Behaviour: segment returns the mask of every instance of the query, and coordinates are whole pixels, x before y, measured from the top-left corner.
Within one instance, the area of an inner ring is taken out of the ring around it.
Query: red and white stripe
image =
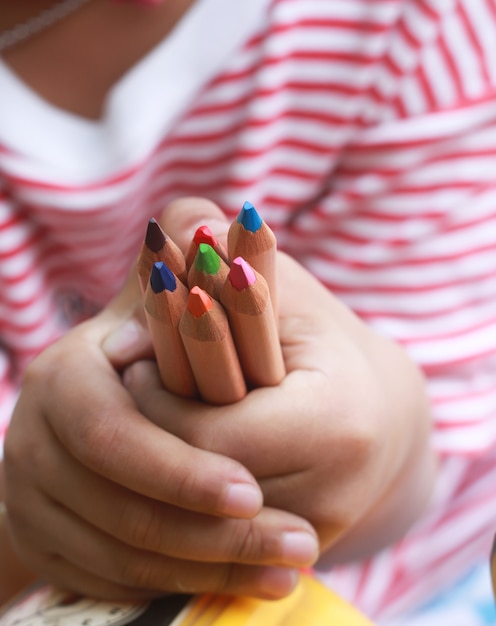
[[[392,616],[429,596],[475,559],[487,557],[496,517],[496,450],[496,0],[253,0],[242,5],[225,0],[202,0],[182,23],[178,38],[163,43],[112,91],[106,118],[97,124],[69,116],[36,99],[0,61],[0,92],[12,96],[0,101],[0,393],[3,425],[7,423],[21,373],[30,359],[74,323],[102,305],[119,289],[141,244],[145,222],[175,196],[198,194],[212,198],[232,217],[248,198],[275,230],[280,245],[312,270],[322,282],[377,330],[401,342],[426,372],[436,425],[433,440],[443,459],[439,487],[430,512],[404,540],[367,563],[318,575],[375,618]],[[189,50],[189,37],[209,24],[209,36]],[[225,21],[207,20],[213,8]],[[24,109],[27,128],[15,124]]]

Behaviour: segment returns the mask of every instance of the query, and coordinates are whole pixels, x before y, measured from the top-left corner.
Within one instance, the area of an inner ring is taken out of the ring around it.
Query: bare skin
[[[161,388],[154,364],[138,360],[149,353],[150,344],[137,312],[141,309],[136,278],[102,314],[77,328],[36,359],[28,371],[6,441],[7,503],[15,547],[23,561],[46,578],[78,591],[113,597],[139,596],[168,591],[210,591],[280,597],[291,591],[296,580],[293,568],[316,561],[315,527],[321,550],[336,562],[368,555],[402,535],[425,508],[435,481],[435,460],[429,446],[429,412],[422,376],[400,348],[373,333],[293,260],[280,255],[280,333],[288,374],[279,387],[254,390],[242,401],[228,407],[212,407],[174,397]],[[165,213],[164,225],[183,248],[199,224],[212,224],[223,216],[210,202],[186,199],[175,202]],[[231,487],[240,484],[253,489],[250,498],[230,499]],[[127,368],[122,382],[112,368]],[[410,494],[405,507],[404,491]]]
[[[194,2],[194,0],[169,0],[156,6],[143,6],[125,2],[121,3],[108,0],[92,0],[80,9],[37,35],[5,51],[3,58],[21,79],[43,98],[55,106],[90,120],[97,120],[102,116],[105,100],[110,88],[133,66],[168,34]],[[5,30],[39,13],[40,9],[52,6],[55,2],[44,0],[26,0],[22,2],[0,3],[0,30]]]
[[[429,448],[429,412],[422,376],[400,348],[370,331],[299,266],[281,254],[281,336],[289,375],[279,388],[258,390],[233,409],[214,409],[172,397],[159,386],[153,365],[138,360],[150,354],[149,340],[139,321],[140,298],[134,276],[117,299],[96,318],[77,328],[43,354],[29,368],[6,444],[6,496],[11,534],[0,530],[0,562],[9,576],[12,567],[21,573],[16,586],[30,581],[34,572],[77,591],[109,597],[144,597],[170,591],[210,591],[280,597],[290,592],[296,581],[295,569],[315,562],[319,547],[333,562],[366,555],[400,536],[423,511],[435,479],[435,460]],[[192,0],[171,0],[153,8],[92,0],[79,11],[43,33],[6,51],[3,58],[21,79],[49,103],[88,120],[101,119],[109,89],[172,29],[192,4]],[[185,248],[196,226],[223,217],[209,203],[185,201],[170,208],[164,216],[165,230]],[[30,0],[0,5],[0,29],[8,28],[53,2]],[[134,317],[134,334],[127,332],[128,346],[105,340]],[[233,486],[247,487],[243,497],[233,498]],[[114,368],[127,368],[123,384]],[[303,288],[309,297],[294,298]],[[408,508],[401,494],[409,492]]]

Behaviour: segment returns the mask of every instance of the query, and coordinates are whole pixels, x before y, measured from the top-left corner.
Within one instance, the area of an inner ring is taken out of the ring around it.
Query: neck
[[[90,0],[83,7],[39,34],[5,51],[3,57],[12,70],[41,97],[57,107],[82,117],[95,120],[101,117],[105,100],[110,89],[129,69],[166,37],[192,5],[195,0],[168,0],[156,6],[141,6],[133,2],[116,2],[112,0]],[[19,14],[0,1],[0,27]],[[55,4],[44,0],[25,0],[25,5],[38,6],[37,15],[42,4],[46,8]]]

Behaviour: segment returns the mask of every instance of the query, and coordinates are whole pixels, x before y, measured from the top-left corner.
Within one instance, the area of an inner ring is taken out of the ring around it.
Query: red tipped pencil
[[[272,304],[277,320],[277,291],[276,268],[277,244],[275,236],[271,229],[260,216],[254,206],[250,202],[245,202],[235,221],[231,225],[228,232],[228,255],[230,261],[239,256],[246,260],[255,270],[263,276],[267,283],[270,291]]]
[[[146,290],[150,277],[152,265],[156,262],[164,262],[185,285],[187,280],[186,264],[184,256],[178,246],[166,235],[157,221],[153,217],[149,221],[144,241],[139,254],[137,262],[137,269],[138,277],[143,295]]]
[[[179,323],[188,299],[188,288],[181,283],[163,262],[157,262],[152,265],[149,283],[145,293],[145,312],[155,352],[158,367],[162,383],[167,390],[182,397],[194,397],[197,393],[197,389],[194,376],[179,331]]]
[[[263,276],[256,271],[242,257],[237,257],[232,262],[228,277],[222,289],[220,299],[226,311],[243,372],[248,385],[253,387],[278,385],[285,376],[285,367],[278,335],[276,322],[271,302],[269,289]]]
[[[229,272],[229,267],[209,244],[204,243],[200,243],[197,252],[194,262],[188,272],[188,285],[190,288],[194,286],[199,286],[215,299],[218,300],[220,296],[220,292]]]
[[[198,286],[194,286],[190,291],[186,308],[180,321],[179,329],[201,397],[206,402],[217,405],[229,404],[242,399],[246,395],[247,390],[226,314],[222,306],[205,291]]]
[[[196,230],[186,255],[186,265],[188,269],[191,267],[194,261],[200,244],[203,243],[210,245],[225,263],[228,264],[228,258],[227,253],[212,233],[210,229],[207,225],[202,225]]]

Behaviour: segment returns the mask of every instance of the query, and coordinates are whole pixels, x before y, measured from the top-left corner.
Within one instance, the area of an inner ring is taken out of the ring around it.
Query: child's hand
[[[258,480],[268,505],[294,512],[307,518],[319,532],[322,550],[335,545],[329,554],[335,560],[363,556],[393,540],[410,526],[425,506],[434,480],[434,460],[428,444],[429,412],[422,377],[399,347],[371,331],[292,259],[279,254],[280,333],[288,375],[279,387],[255,389],[241,402],[225,407],[209,407],[174,398],[161,388],[154,365],[148,362],[137,363],[126,371],[125,382],[142,412],[154,422],[196,448],[212,451],[237,460],[250,470]],[[184,248],[187,244],[191,216],[188,203],[175,203],[165,218],[164,229]],[[210,217],[206,214],[203,221],[208,225]]]
[[[101,347],[106,337],[129,316],[140,297],[133,279],[123,292],[100,316],[80,326],[39,356],[28,370],[6,441],[5,454],[6,496],[11,536],[23,561],[44,579],[85,594],[109,598],[149,596],[165,592],[221,592],[279,598],[289,592],[296,582],[295,568],[313,563],[319,551],[315,533],[309,523],[292,514],[262,507],[262,494],[252,475],[237,461],[195,447],[157,426],[141,414]],[[130,351],[123,350],[115,360],[147,355],[151,346],[145,334],[141,337],[137,318],[127,329],[136,335],[127,337]],[[166,403],[160,407],[160,416],[166,419],[168,410]],[[186,404],[195,413],[200,410],[194,402]],[[116,350],[115,335],[108,350]]]

